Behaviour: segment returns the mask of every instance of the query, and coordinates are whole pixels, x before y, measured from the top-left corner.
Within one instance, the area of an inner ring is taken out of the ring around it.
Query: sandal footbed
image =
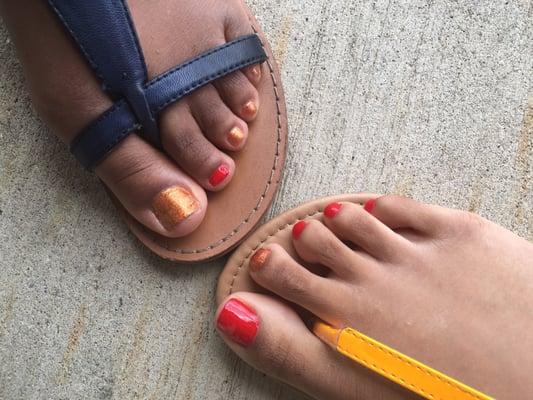
[[[263,66],[264,75],[258,88],[261,108],[256,120],[249,125],[249,135],[247,145],[243,151],[230,155],[235,159],[236,171],[231,183],[222,191],[217,193],[208,193],[208,207],[204,220],[194,232],[185,237],[176,239],[164,237],[146,228],[130,215],[115,197],[110,193],[111,198],[130,229],[139,240],[156,254],[166,259],[186,263],[195,263],[209,261],[226,253],[239,244],[255,227],[268,209],[277,191],[285,159],[287,138],[287,121],[284,97],[279,70],[265,36],[256,20],[248,9],[251,26],[263,43],[268,59]]]

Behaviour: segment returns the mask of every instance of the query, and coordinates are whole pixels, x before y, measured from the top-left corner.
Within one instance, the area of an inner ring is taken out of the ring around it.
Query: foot
[[[256,88],[263,72],[260,66],[253,66],[233,74],[204,87],[168,108],[161,114],[159,122],[164,152],[160,152],[133,133],[123,141],[96,167],[96,173],[130,213],[139,221],[152,230],[168,237],[181,237],[193,231],[202,221],[207,205],[206,191],[221,191],[231,180],[235,172],[235,164],[230,154],[244,148],[248,134],[248,123],[254,120],[259,110],[259,96]],[[47,123],[67,144],[89,123],[97,117],[112,104],[76,46],[44,2],[19,2],[0,0],[0,6],[3,18],[9,28],[23,66],[35,107]],[[130,0],[128,2],[144,53],[150,79],[204,51],[253,32],[242,0],[204,1],[201,5],[195,0],[162,0],[150,1]]]
[[[268,374],[280,379],[318,399],[344,399],[405,398],[409,393],[333,351],[310,332],[300,315],[309,313],[338,328],[350,326],[412,357],[496,398],[522,398],[533,390],[530,374],[533,363],[533,244],[474,214],[418,203],[409,199],[393,196],[386,196],[367,203],[364,208],[350,203],[332,205],[325,210],[324,224],[315,220],[297,223],[293,230],[293,243],[302,263],[292,258],[280,245],[270,245],[258,250],[250,261],[250,274],[256,282],[277,296],[252,293],[236,293],[226,300],[217,313],[217,326],[228,345],[246,362]],[[319,276],[301,265],[322,265],[327,273]]]

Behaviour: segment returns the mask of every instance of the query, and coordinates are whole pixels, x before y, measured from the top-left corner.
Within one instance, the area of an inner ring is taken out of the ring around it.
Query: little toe
[[[248,134],[248,125],[231,111],[222,100],[219,95],[217,90],[212,85],[208,85],[189,96],[188,100],[191,111],[205,137],[210,140],[213,144],[219,148],[231,151],[237,151],[242,149],[245,145]]]
[[[247,122],[253,121],[256,117],[259,110],[259,95],[257,90],[243,72],[238,71],[229,75],[214,82],[214,85],[217,89],[221,97],[230,109],[238,116]]]
[[[392,230],[360,206],[352,203],[332,203],[325,208],[324,215],[324,222],[328,228],[336,234],[341,239],[350,242],[363,249],[375,258],[384,261],[392,261],[402,256],[412,248],[412,243]]]
[[[178,102],[169,108],[161,117],[162,144],[165,150],[175,161],[181,167],[201,185],[207,190],[216,191],[223,189],[230,181],[234,173],[235,165],[231,157],[220,151],[205,137],[193,116],[186,102]]]
[[[96,168],[97,174],[131,215],[148,228],[162,235],[169,237],[182,237],[192,232],[202,222],[207,206],[207,201],[205,192],[170,160],[163,154],[137,136],[133,134],[122,141]]]
[[[339,295],[347,288],[327,278],[314,274],[296,261],[286,252],[284,248],[275,244],[257,250],[250,260],[250,275],[255,282],[286,300],[299,305],[315,315],[331,323],[340,323],[340,315],[335,315],[337,296],[327,296],[334,291]]]
[[[292,308],[271,296],[241,292],[233,295],[225,300],[216,313],[216,326],[226,344],[243,360],[257,369],[306,393],[314,398],[344,400],[356,398],[385,398],[390,399],[413,398],[396,386],[385,383],[386,381],[331,349],[311,332]]]
[[[227,42],[231,41],[250,34],[254,33],[248,17],[245,11],[241,6],[236,10],[235,8],[229,9],[228,7],[228,12],[226,16],[225,31],[225,37]],[[243,69],[242,72],[255,87],[257,87],[261,80],[263,71],[262,65],[258,64]]]
[[[346,278],[354,278],[361,279],[376,270],[375,260],[363,252],[355,251],[351,249],[345,244],[329,229],[317,220],[311,219],[312,220],[301,221],[294,225],[293,230],[293,244],[299,256],[305,261],[311,264],[320,264],[327,267],[341,277]]]

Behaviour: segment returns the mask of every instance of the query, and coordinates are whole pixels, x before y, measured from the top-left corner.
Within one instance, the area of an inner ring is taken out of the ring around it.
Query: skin
[[[240,357],[253,366],[319,399],[345,399],[406,398],[412,395],[337,354],[312,334],[292,304],[338,328],[350,326],[467,384],[496,398],[515,399],[533,391],[530,374],[533,363],[533,244],[505,229],[474,214],[420,203],[403,197],[387,196],[378,199],[371,213],[353,204],[343,204],[338,214],[321,222],[312,220],[293,243],[302,263],[291,258],[280,245],[266,246],[270,253],[263,264],[249,273],[256,282],[274,294],[238,293],[233,295],[257,314],[259,326],[255,340],[247,346],[234,343],[231,337],[221,332],[225,341]],[[305,264],[320,264],[328,270],[327,276],[319,276],[306,269]]]
[[[235,172],[235,165],[229,153],[241,150],[245,147],[249,123],[255,119],[260,106],[256,88],[263,74],[259,65],[232,74],[200,89],[166,109],[158,119],[164,151],[158,151],[134,133],[125,139],[98,165],[95,172],[134,217],[150,229],[168,237],[181,237],[191,232],[201,223],[207,207],[206,191],[220,191],[229,183]],[[22,1],[0,0],[0,13],[9,30],[23,68],[34,106],[44,120],[65,143],[69,143],[86,126],[112,104],[85,60],[45,1],[30,0]],[[197,0],[157,0],[153,1],[129,0],[128,3],[144,54],[150,79],[200,53],[244,35],[253,33],[242,0],[204,0],[199,8]],[[176,186],[188,189],[201,205],[196,213],[172,227],[164,226],[154,213],[152,203],[159,193]],[[211,174],[221,163],[229,167],[230,175],[216,188],[208,182]],[[242,142],[236,143],[229,133],[237,127],[243,135]],[[253,104],[257,112],[250,113],[249,104]]]

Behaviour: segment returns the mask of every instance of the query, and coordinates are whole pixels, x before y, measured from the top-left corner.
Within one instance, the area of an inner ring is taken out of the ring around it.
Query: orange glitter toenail
[[[253,101],[248,101],[243,107],[242,111],[245,116],[249,118],[252,118],[256,116],[258,111],[258,107],[257,106]]]
[[[190,191],[181,187],[173,187],[160,192],[153,200],[152,206],[154,213],[163,226],[168,230],[172,230],[179,224],[195,212],[200,208],[200,204]]]
[[[272,250],[263,248],[256,251],[250,260],[249,264],[252,271],[256,272],[260,270],[263,266],[271,253],[271,251]]]
[[[244,139],[244,132],[238,127],[233,127],[235,128],[231,129],[228,135],[228,140],[232,145],[237,147],[241,145],[241,144]]]
[[[259,79],[261,76],[261,69],[260,67],[256,65],[257,66],[252,67],[251,70],[252,73],[256,79]]]

